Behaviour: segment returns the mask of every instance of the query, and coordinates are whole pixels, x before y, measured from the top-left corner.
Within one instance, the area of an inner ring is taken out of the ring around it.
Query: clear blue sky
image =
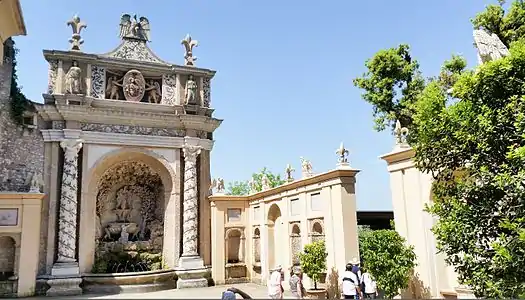
[[[227,181],[247,179],[255,171],[265,166],[275,172],[283,173],[287,162],[300,169],[299,157],[303,156],[311,160],[315,172],[323,172],[335,167],[337,158],[334,152],[342,140],[349,149],[351,166],[362,170],[357,179],[358,210],[380,210],[391,209],[389,178],[385,162],[377,157],[392,150],[393,141],[387,132],[378,133],[373,130],[372,107],[360,98],[361,91],[352,86],[352,79],[364,73],[364,61],[380,49],[409,43],[426,76],[436,75],[442,62],[455,53],[463,54],[472,66],[476,61],[470,19],[487,4],[497,1],[459,0],[350,1],[346,0],[307,1],[291,0],[244,1],[238,0],[204,1],[70,0],[21,0],[28,36],[15,38],[19,49],[19,78],[25,94],[34,101],[40,101],[47,85],[47,66],[41,49],[67,49],[71,31],[65,24],[76,12],[89,26],[83,33],[84,43],[83,51],[90,53],[107,53],[119,44],[118,31],[121,13],[139,14],[148,17],[152,26],[150,47],[163,59],[178,64],[183,64],[183,49],[179,42],[188,32],[201,43],[195,50],[198,66],[218,70],[212,84],[212,106],[216,109],[215,117],[225,120],[214,136],[216,142],[212,156],[212,177],[221,176]]]

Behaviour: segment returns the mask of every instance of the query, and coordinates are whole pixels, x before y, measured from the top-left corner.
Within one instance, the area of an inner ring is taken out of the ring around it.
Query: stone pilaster
[[[198,184],[196,167],[198,155],[201,153],[201,146],[184,145],[183,149],[184,157],[184,183],[183,206],[183,252],[179,260],[179,265],[177,269],[177,274],[179,278],[177,282],[177,288],[203,287],[207,286],[207,280],[203,277],[207,270],[204,266],[203,260],[198,253],[198,229],[199,225],[198,216],[198,205],[199,201],[197,184]]]
[[[78,168],[77,162],[79,150],[82,148],[82,140],[68,139],[61,142],[60,145],[64,151],[64,158],[60,200],[59,205],[59,224],[57,254],[57,260],[52,269],[51,274],[54,278],[47,281],[51,288],[47,292],[48,296],[78,295],[83,292],[79,286],[81,281],[78,264],[76,257],[77,205],[77,190]]]

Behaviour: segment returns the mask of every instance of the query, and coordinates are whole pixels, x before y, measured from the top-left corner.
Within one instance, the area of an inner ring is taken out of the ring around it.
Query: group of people
[[[359,260],[354,259],[345,266],[345,271],[340,278],[340,285],[341,297],[344,299],[361,299],[365,298],[370,299],[375,299],[378,295],[377,286],[376,282],[372,276],[367,270],[363,270],[360,266]],[[282,284],[284,280],[284,273],[281,266],[278,266],[272,270],[268,283],[268,296],[272,299],[282,299],[283,297],[284,289]],[[306,291],[303,285],[303,276],[299,266],[290,267],[290,277],[289,281],[290,291],[294,299],[301,299],[306,297]]]

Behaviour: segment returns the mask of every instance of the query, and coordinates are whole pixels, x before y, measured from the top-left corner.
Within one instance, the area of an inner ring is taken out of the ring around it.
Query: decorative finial
[[[253,177],[252,177],[249,182],[250,192],[250,194],[257,193],[257,188],[256,183]]]
[[[301,163],[302,178],[307,178],[313,176],[313,169],[310,161],[304,158],[305,157],[300,157]]]
[[[293,182],[294,180],[293,175],[292,177],[292,172],[296,171],[295,170],[290,164],[287,164],[285,171],[286,175],[286,178],[287,182]]]
[[[81,21],[78,15],[74,15],[72,19],[66,23],[69,26],[71,26],[73,33],[72,31],[72,36],[69,41],[71,45],[70,46],[70,51],[80,51],[80,47],[84,42],[80,35],[83,28],[87,28],[87,25]]]
[[[138,20],[136,15],[131,16],[130,14],[123,14],[121,17],[119,37],[123,39],[132,39],[144,41],[150,41],[150,25],[149,20],[145,17],[140,17]]]
[[[339,147],[336,151],[336,153],[339,157],[338,160],[338,164],[340,165],[349,166],[347,157],[349,154],[349,150],[345,148],[343,142],[341,142]]]
[[[185,65],[188,66],[194,66],[197,59],[197,57],[193,56],[193,52],[192,52],[194,47],[198,46],[198,42],[197,40],[193,40],[189,34],[187,34],[185,38],[181,41],[181,43],[185,48],[185,57],[184,55],[185,61]]]
[[[395,137],[395,147],[398,148],[408,148],[409,146],[407,142],[408,130],[406,127],[402,127],[400,121],[398,120],[397,119],[396,124],[394,131]]]

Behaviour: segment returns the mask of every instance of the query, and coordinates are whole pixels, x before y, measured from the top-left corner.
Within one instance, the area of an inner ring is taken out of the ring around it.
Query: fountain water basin
[[[176,283],[177,277],[174,270],[158,270],[156,271],[134,272],[99,274],[86,274],[82,276],[83,280],[83,293],[102,294],[138,293],[157,291],[176,288]]]

